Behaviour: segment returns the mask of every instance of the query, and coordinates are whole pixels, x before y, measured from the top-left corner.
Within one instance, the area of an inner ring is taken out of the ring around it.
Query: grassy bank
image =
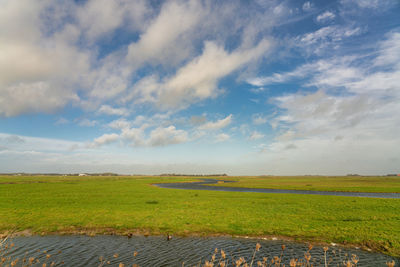
[[[382,176],[336,176],[338,177],[330,176],[287,176],[283,177],[275,176],[265,176],[259,177],[228,177],[223,179],[237,181],[234,183],[229,183],[229,185],[219,184],[217,186],[243,187],[254,188],[288,189],[299,190],[330,191],[364,192],[383,192],[400,193],[400,177]]]
[[[396,256],[400,256],[400,199],[378,199],[282,194],[269,194],[162,189],[150,185],[153,183],[195,180],[195,178],[171,177],[15,177],[2,176],[0,180],[0,231],[14,229],[18,231],[29,230],[34,233],[65,232],[74,232],[84,229],[95,232],[114,231],[121,233],[132,231],[147,232],[151,234],[167,233],[180,234],[220,234],[262,236],[274,235],[291,237],[296,240],[358,244]]]

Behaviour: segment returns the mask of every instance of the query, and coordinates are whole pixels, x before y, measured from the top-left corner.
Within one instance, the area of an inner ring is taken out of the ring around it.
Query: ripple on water
[[[181,238],[175,237],[168,242],[165,237],[153,236],[148,237],[136,236],[130,238],[119,236],[97,236],[93,237],[83,236],[35,236],[31,237],[18,237],[13,239],[15,246],[9,256],[22,258],[26,254],[30,257],[38,257],[45,258],[46,253],[52,255],[48,262],[65,262],[65,266],[98,266],[100,255],[109,260],[112,267],[121,262],[131,266],[134,262],[140,266],[182,266],[183,261],[186,267],[196,265],[201,261],[210,260],[215,248],[224,250],[229,261],[243,257],[250,262],[257,242],[261,244],[261,249],[256,254],[256,261],[262,261],[264,257],[280,256],[282,252],[281,246],[285,244],[286,248],[284,252],[283,260],[287,266],[291,258],[304,258],[304,254],[308,249],[307,245],[289,242],[220,237],[200,238]],[[386,255],[351,249],[340,249],[336,247],[330,247],[328,251],[328,259],[332,258],[333,262],[329,266],[335,266],[355,254],[359,257],[359,266],[385,266],[385,262],[394,260],[399,263],[399,260]],[[310,252],[315,266],[323,266],[323,247],[316,246]],[[43,260],[35,266],[42,266]],[[138,252],[137,257],[133,255],[134,251]],[[116,253],[119,257],[113,257]],[[219,252],[217,258],[221,257]]]

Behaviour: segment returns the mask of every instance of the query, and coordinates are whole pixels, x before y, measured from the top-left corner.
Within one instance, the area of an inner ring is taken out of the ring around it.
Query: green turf
[[[291,176],[293,177],[285,176],[259,176],[257,177],[232,177],[222,178],[225,180],[232,180],[238,182],[226,184],[217,184],[217,186],[242,187],[255,188],[287,189],[302,190],[327,191],[341,191],[364,192],[400,192],[400,177],[396,176],[395,177],[387,176],[340,176],[336,177],[332,176]]]
[[[84,229],[95,229],[99,231],[110,228],[120,232],[137,229],[147,231],[151,234],[165,233],[182,234],[198,233],[203,234],[223,234],[260,236],[265,235],[287,236],[299,240],[308,240],[343,243],[363,244],[391,255],[400,256],[400,199],[380,199],[284,194],[271,194],[163,189],[152,186],[150,183],[194,180],[197,178],[138,177],[0,177],[0,231],[14,229],[20,231],[27,229],[35,233],[69,231]]]

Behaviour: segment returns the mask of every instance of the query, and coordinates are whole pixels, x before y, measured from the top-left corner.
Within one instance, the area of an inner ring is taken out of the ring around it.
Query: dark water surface
[[[273,189],[255,188],[230,187],[228,186],[208,186],[208,184],[216,184],[219,180],[211,179],[201,179],[204,181],[200,182],[176,183],[167,183],[153,184],[162,188],[178,189],[201,190],[221,191],[238,192],[244,192],[267,193],[287,193],[296,194],[319,195],[342,196],[358,197],[381,198],[391,198],[400,199],[400,193],[376,193],[354,192],[344,192],[322,191],[300,190]],[[235,181],[223,181],[226,183],[231,183]]]
[[[256,253],[256,261],[262,261],[264,257],[268,257],[281,256],[283,243],[286,247],[282,258],[287,267],[291,258],[304,258],[304,254],[308,249],[308,245],[290,242],[221,237],[203,238],[174,237],[168,242],[165,237],[155,236],[146,237],[142,236],[135,236],[131,238],[120,236],[97,236],[93,237],[83,236],[54,236],[15,237],[12,241],[15,245],[7,256],[18,257],[39,257],[41,261],[33,266],[41,266],[46,262],[48,267],[52,261],[59,263],[64,262],[63,266],[100,266],[99,256],[102,256],[111,263],[104,266],[117,266],[121,262],[130,267],[134,263],[140,266],[183,266],[191,266],[198,265],[200,261],[210,260],[215,248],[222,249],[226,252],[230,267],[233,260],[244,257],[249,264],[257,242],[261,244],[260,251]],[[399,260],[386,255],[353,249],[346,249],[330,246],[327,255],[328,261],[333,260],[328,266],[336,266],[340,263],[351,258],[351,254],[356,254],[359,259],[358,266],[386,266],[386,262],[395,260],[398,264]],[[315,246],[310,252],[314,266],[324,266],[323,253],[323,247]],[[217,263],[222,255],[218,252],[216,256]],[[47,254],[51,254],[50,258],[46,259]],[[132,254],[137,251],[136,257]],[[118,257],[113,256],[118,252]]]

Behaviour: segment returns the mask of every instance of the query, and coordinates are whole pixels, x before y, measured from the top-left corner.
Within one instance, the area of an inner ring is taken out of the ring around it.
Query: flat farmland
[[[271,194],[207,191],[165,189],[156,187],[151,184],[158,183],[198,181],[198,177],[117,176],[113,177],[31,176],[0,176],[0,232],[15,231],[36,234],[118,234],[125,235],[129,233],[156,235],[160,234],[213,236],[220,235],[266,237],[274,237],[298,241],[329,243],[358,246],[396,256],[400,256],[400,199],[380,199],[349,197],[286,194]],[[280,188],[296,188],[307,187],[310,177],[303,177],[304,181],[299,184],[292,178],[282,177],[282,184]],[[241,182],[228,185],[240,184],[264,186],[265,181],[259,182],[256,178],[236,177],[218,177],[218,179],[237,179]],[[324,186],[321,180],[314,188],[334,188],[347,189],[338,182],[335,188],[333,180],[329,179],[329,184]],[[382,187],[375,192],[383,192]],[[351,191],[355,188],[346,188]]]

